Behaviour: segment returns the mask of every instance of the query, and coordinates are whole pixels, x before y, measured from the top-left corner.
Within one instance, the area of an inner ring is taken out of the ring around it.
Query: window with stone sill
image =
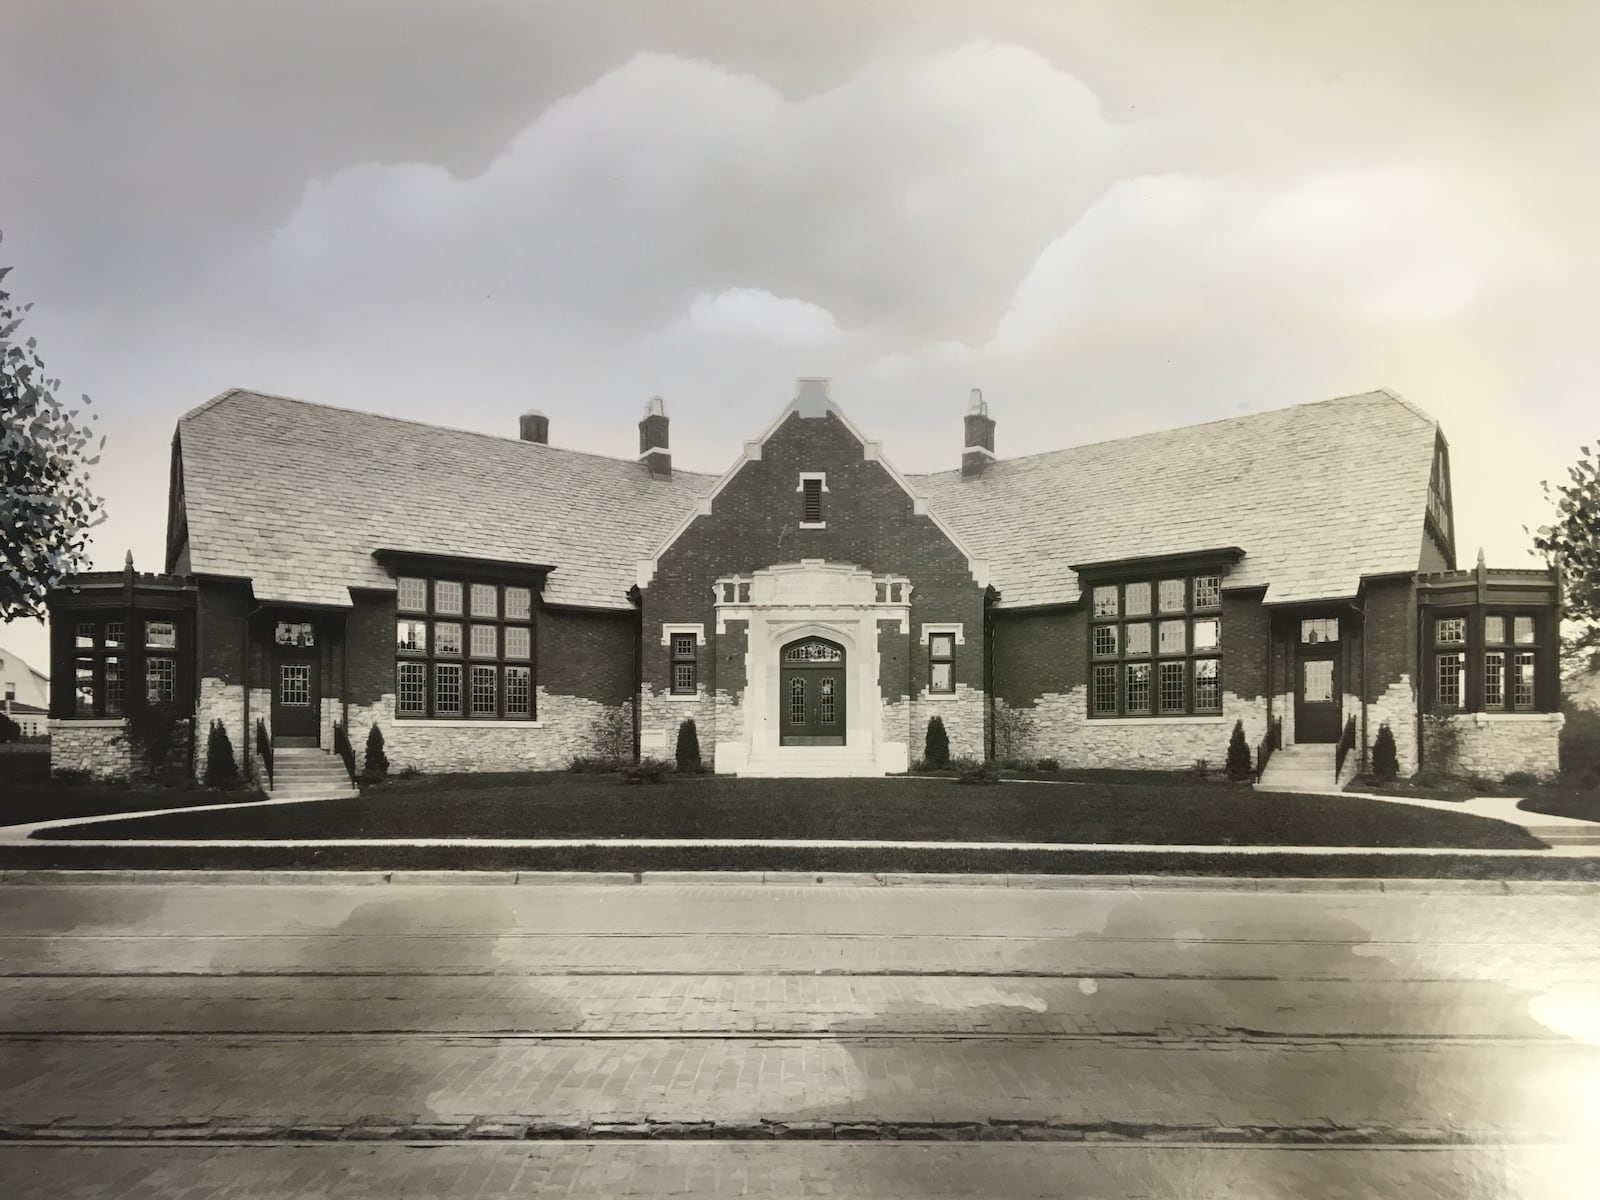
[[[1090,591],[1090,717],[1153,717],[1221,713],[1221,660],[1220,573],[1182,577],[1168,576],[1094,585]]]
[[[126,715],[128,704],[128,680],[131,672],[135,681],[143,674],[145,702],[171,704],[179,703],[178,621],[169,615],[147,617],[137,614],[130,620],[127,616],[80,616],[73,621],[73,689],[72,716],[82,718],[108,718]],[[130,646],[129,623],[136,634]]]
[[[671,652],[671,695],[697,695],[698,639],[694,633],[673,633],[670,638]]]
[[[537,716],[533,683],[532,590],[529,586],[469,579],[408,576],[397,578],[396,663],[396,715],[408,719],[481,719],[530,720]]]
[[[1543,624],[1536,614],[1492,610],[1479,616],[1465,612],[1434,617],[1431,622],[1431,707],[1437,711],[1471,711],[1496,712],[1537,711],[1541,705],[1538,686],[1539,659],[1545,647]]]
[[[954,675],[955,645],[956,639],[954,632],[932,632],[928,634],[929,658],[929,693],[939,695],[954,695],[956,690]]]

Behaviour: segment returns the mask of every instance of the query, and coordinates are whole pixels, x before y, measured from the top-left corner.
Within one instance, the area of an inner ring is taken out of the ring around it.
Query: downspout
[[[630,702],[632,718],[632,750],[634,763],[641,761],[641,732],[640,728],[641,710],[643,623],[642,590],[636,585],[629,589],[628,596],[635,609],[635,617],[633,635],[633,676]]]
[[[986,761],[993,761],[995,754],[995,731],[997,707],[994,686],[994,643],[995,631],[992,587],[986,587],[983,596],[984,615],[983,624],[984,688],[987,704],[985,741],[986,747]]]
[[[1368,683],[1368,632],[1366,626],[1365,599],[1358,608],[1354,605],[1361,618],[1361,655],[1360,670],[1361,724],[1361,752],[1359,762],[1360,772],[1365,773],[1370,772],[1369,749],[1369,697],[1370,691]]]
[[[245,746],[244,761],[244,772],[247,779],[251,777],[250,763],[255,741],[254,729],[250,719],[250,671],[251,649],[250,630],[252,617],[264,609],[262,605],[257,604],[254,608],[248,608],[244,619],[242,643],[242,666],[244,727],[242,737]]]

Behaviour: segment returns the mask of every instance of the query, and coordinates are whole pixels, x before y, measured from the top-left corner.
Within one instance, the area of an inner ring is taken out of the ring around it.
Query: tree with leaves
[[[46,591],[65,576],[87,566],[87,534],[102,517],[103,501],[90,490],[87,468],[96,464],[104,439],[92,447],[93,433],[80,408],[70,408],[57,397],[61,380],[47,376],[34,338],[21,335],[22,320],[33,304],[15,305],[4,284],[11,267],[0,266],[0,481],[0,620],[43,616]]]
[[[1534,548],[1555,568],[1561,587],[1564,621],[1570,623],[1563,639],[1563,660],[1575,668],[1600,669],[1600,455],[1587,445],[1580,447],[1580,459],[1568,471],[1568,483],[1554,487],[1546,480],[1540,484],[1556,511],[1554,520],[1533,532]]]

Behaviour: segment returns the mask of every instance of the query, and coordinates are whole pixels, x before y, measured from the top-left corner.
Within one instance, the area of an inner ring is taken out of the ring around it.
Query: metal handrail
[[[267,774],[269,789],[273,783],[273,760],[271,740],[263,720],[258,717],[256,725],[256,748]]]

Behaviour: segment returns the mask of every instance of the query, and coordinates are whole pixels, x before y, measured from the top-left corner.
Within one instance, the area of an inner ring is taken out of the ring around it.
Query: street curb
[[[1600,881],[1430,878],[1187,876],[1182,875],[941,873],[868,873],[720,871],[596,872],[365,870],[60,870],[12,870],[0,872],[0,886],[167,886],[174,885],[403,887],[514,886],[614,887],[619,886],[696,887],[994,888],[1018,890],[1184,891],[1291,893],[1346,893],[1600,895]]]

